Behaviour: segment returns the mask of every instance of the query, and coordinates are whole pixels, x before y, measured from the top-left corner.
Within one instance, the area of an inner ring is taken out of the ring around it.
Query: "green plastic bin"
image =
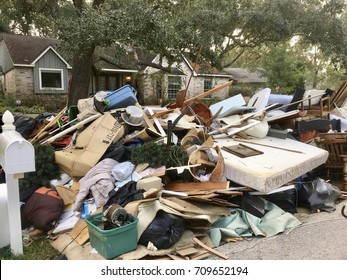
[[[107,230],[102,230],[97,226],[101,223],[101,219],[104,213],[98,213],[98,214],[89,216],[86,221],[88,228],[90,243],[93,248],[95,248],[98,253],[107,259],[111,259],[130,251],[137,249],[137,228],[138,218],[133,216],[132,215],[130,219],[134,221],[129,224],[125,225],[118,228]]]

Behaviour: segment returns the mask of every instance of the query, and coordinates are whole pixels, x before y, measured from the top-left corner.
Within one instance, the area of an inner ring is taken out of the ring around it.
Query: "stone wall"
[[[18,97],[26,96],[34,93],[34,86],[33,73],[33,69],[31,68],[26,68],[22,67],[24,68],[15,68],[15,76],[16,90],[15,92]]]
[[[16,92],[16,87],[15,74],[15,70],[12,70],[8,72],[4,78],[4,88],[5,92],[12,93]]]
[[[24,68],[16,68],[6,74],[6,76],[3,80],[4,82],[4,89],[7,96],[16,100],[20,100],[22,105],[30,107],[36,105],[40,105],[50,109],[51,110],[58,110],[60,107],[62,110],[66,103],[67,94],[34,94],[33,72],[32,68]]]
[[[146,73],[141,76],[138,81],[139,89],[141,93],[144,104],[160,104],[161,100],[166,101],[167,97],[168,87],[168,74],[160,70],[153,68],[149,67]],[[193,76],[190,82],[186,96],[186,99],[191,98],[199,94],[204,92],[204,76]],[[181,89],[185,89],[192,74],[192,71],[186,63],[183,62],[178,65],[172,65],[173,68],[177,66],[178,69],[186,75],[180,77],[182,77]],[[229,96],[229,88],[227,87],[213,94],[214,98],[221,100]],[[225,77],[213,77],[212,88],[216,87],[225,83],[229,81],[229,78]],[[161,92],[158,92],[156,88],[156,83],[157,79],[161,81]],[[163,66],[166,66],[165,61]]]

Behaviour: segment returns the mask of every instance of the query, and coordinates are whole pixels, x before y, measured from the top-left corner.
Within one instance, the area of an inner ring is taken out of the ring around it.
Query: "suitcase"
[[[105,110],[106,111],[118,108],[124,108],[128,106],[133,105],[138,102],[136,96],[136,91],[133,87],[129,85],[126,85],[116,90],[109,93],[105,96],[104,101],[107,104]]]

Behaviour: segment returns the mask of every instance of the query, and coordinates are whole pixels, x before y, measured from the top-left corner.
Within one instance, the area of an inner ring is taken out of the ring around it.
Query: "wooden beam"
[[[30,143],[34,143],[35,141],[39,139],[39,138],[46,130],[50,128],[54,125],[55,125],[58,119],[63,115],[67,108],[66,106],[62,111],[61,111],[45,126],[30,140]]]
[[[164,186],[164,189],[173,191],[182,192],[194,190],[194,191],[203,190],[224,190],[229,188],[230,181],[221,181],[219,182],[188,182],[190,183],[184,182],[173,182],[168,184]]]
[[[304,152],[296,150],[288,149],[281,147],[280,147],[269,145],[253,142],[245,140],[242,140],[234,139],[234,141],[247,143],[261,146],[268,147],[281,150],[290,152],[299,153],[304,153]]]
[[[194,243],[195,242],[200,246],[202,247],[211,253],[223,259],[228,260],[229,258],[225,255],[217,251],[201,242],[200,240],[195,237],[193,239]]]
[[[191,98],[184,101],[182,107],[188,106],[189,105],[194,102],[194,101],[199,100],[209,95],[219,91],[224,88],[232,85],[233,84],[233,80],[228,82],[227,82],[212,89],[197,95]],[[169,109],[177,108],[179,106],[175,103],[168,105]]]

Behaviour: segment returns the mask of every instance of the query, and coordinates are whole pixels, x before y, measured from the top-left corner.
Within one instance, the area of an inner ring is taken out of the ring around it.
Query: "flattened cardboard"
[[[84,219],[79,219],[72,230],[70,231],[69,236],[74,239],[80,245],[82,245],[87,242],[89,238],[89,234],[87,226],[87,224]]]
[[[124,127],[108,112],[102,115],[80,133],[77,137],[75,146],[67,149],[55,152],[55,160],[60,169],[72,177],[82,178],[99,160],[103,155],[109,146],[114,142],[118,141],[124,135]]]

